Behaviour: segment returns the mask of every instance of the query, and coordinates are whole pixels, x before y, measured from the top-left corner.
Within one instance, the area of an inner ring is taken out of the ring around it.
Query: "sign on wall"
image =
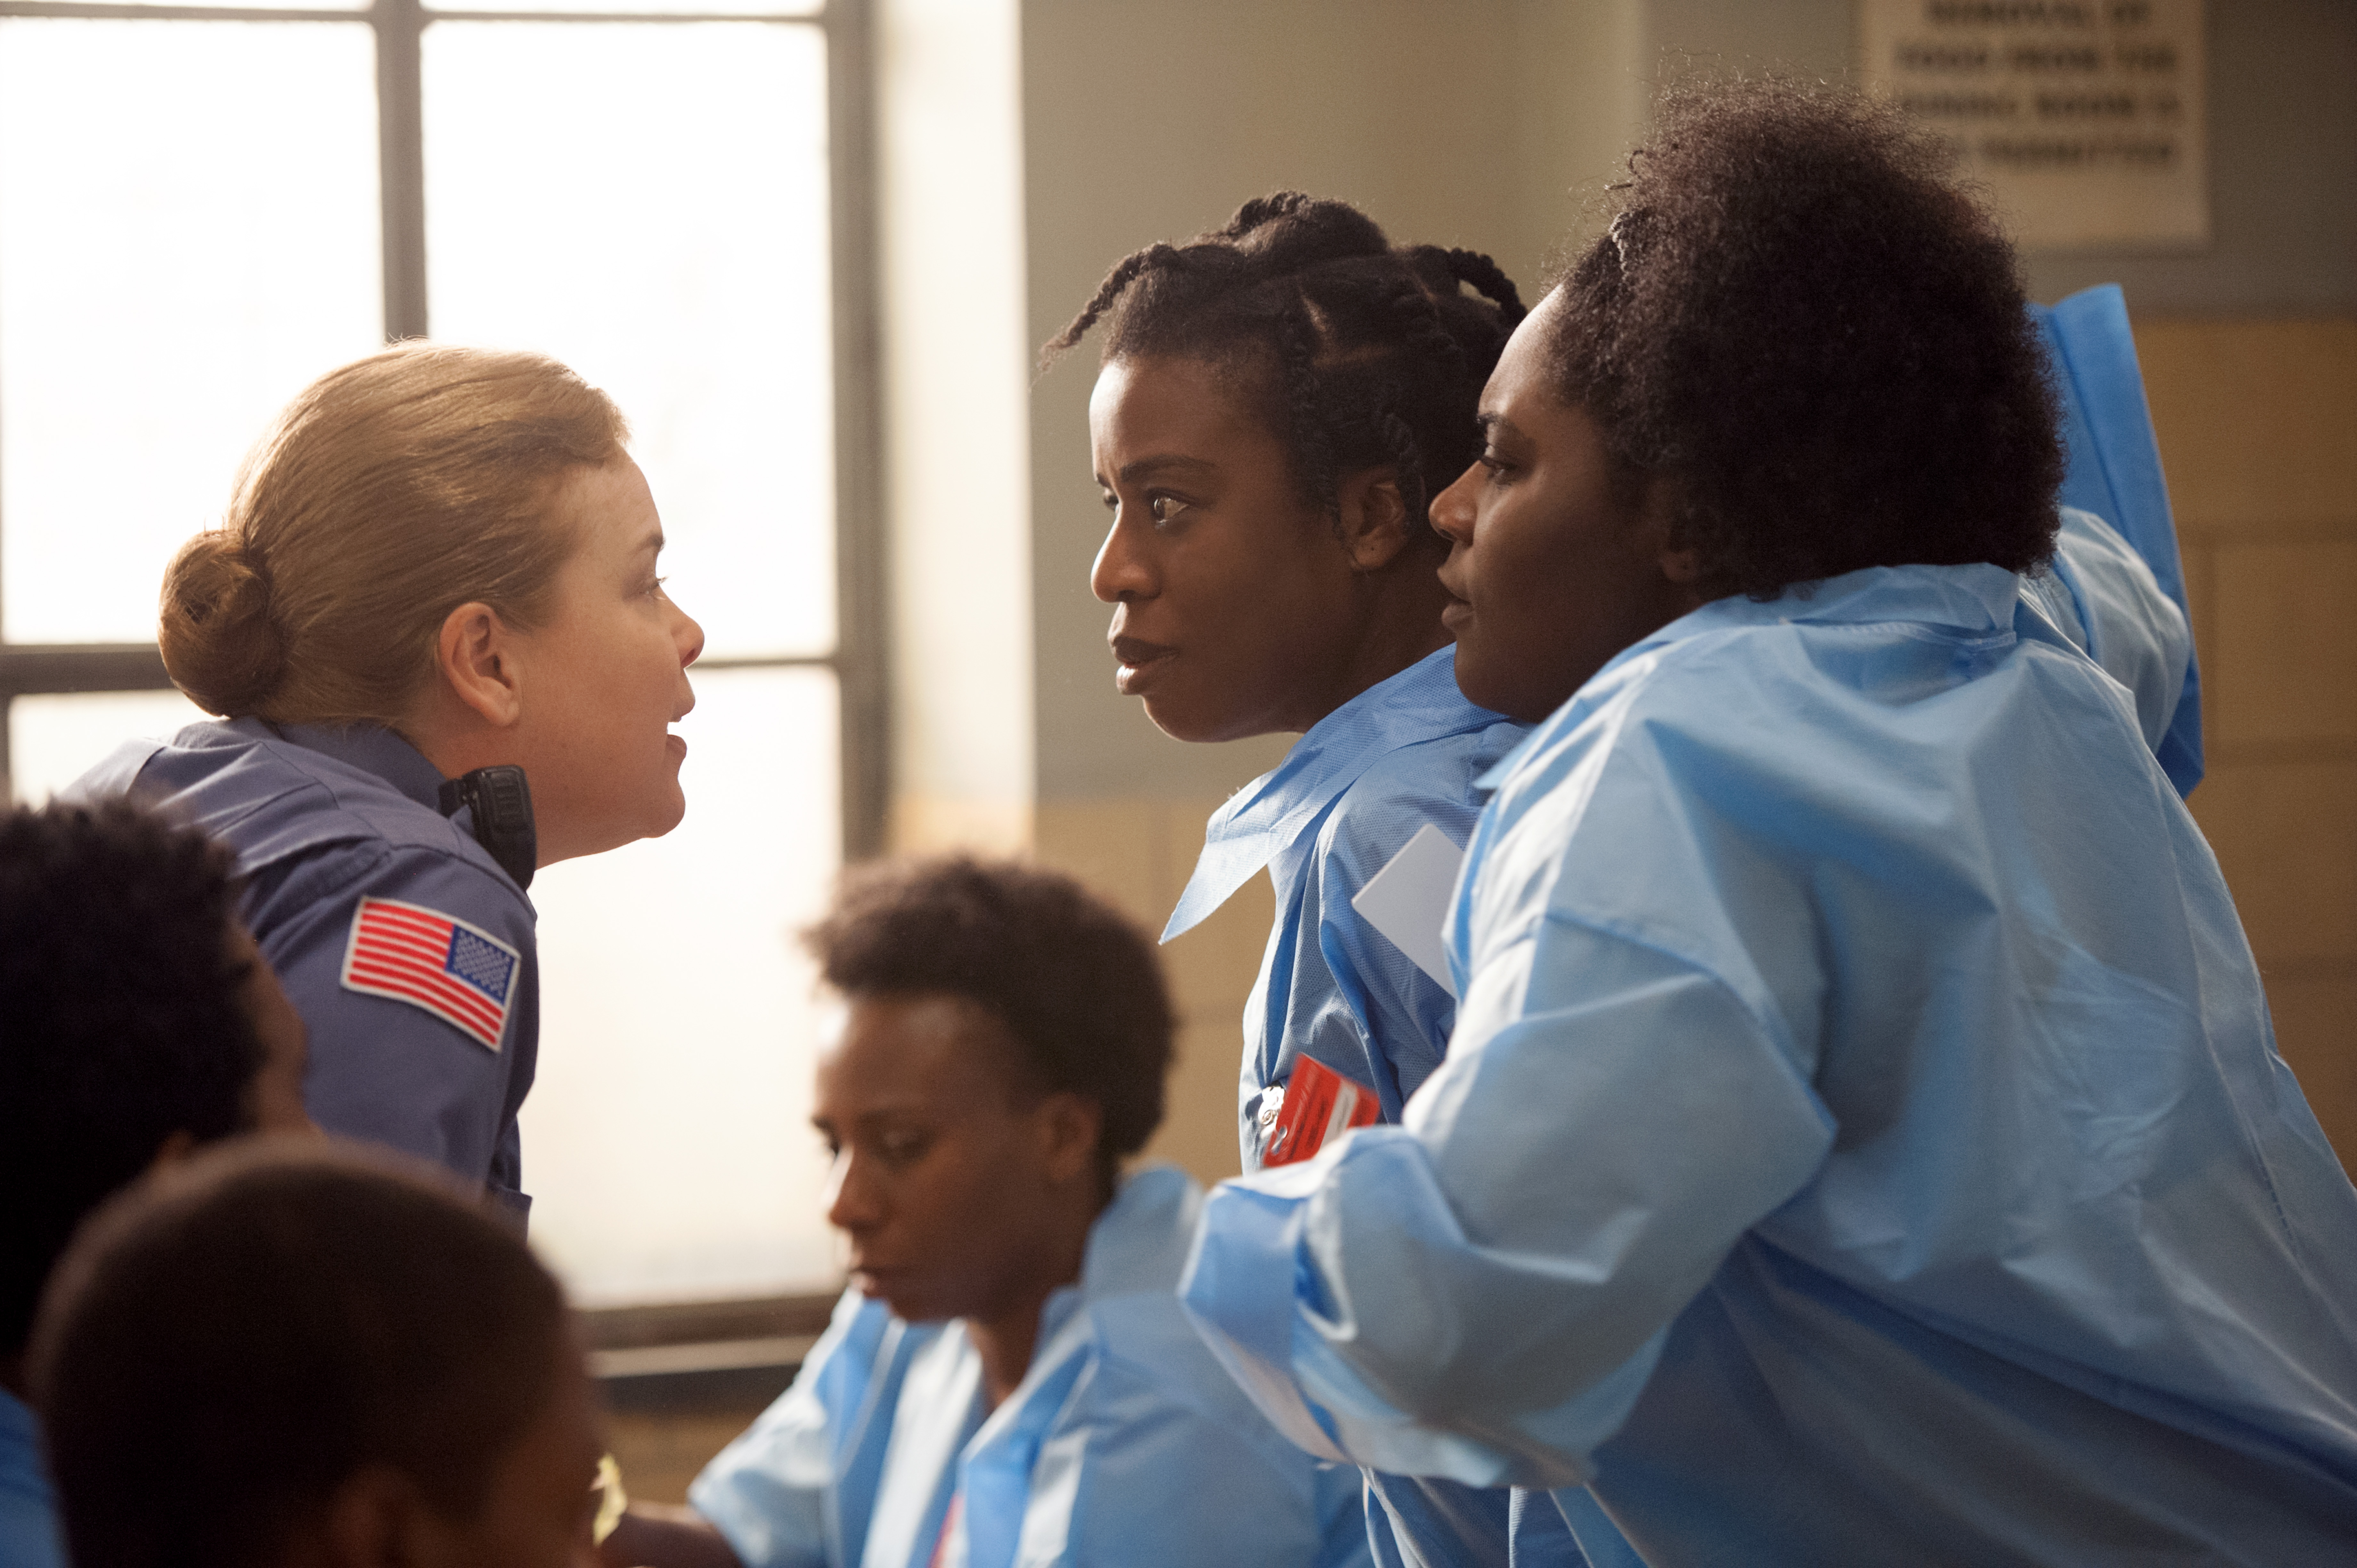
[[[1962,155],[1964,172],[1986,185],[2021,247],[2045,249],[2124,244],[2196,245],[2210,239],[2201,0],[1860,0],[1867,82],[1953,140]]]

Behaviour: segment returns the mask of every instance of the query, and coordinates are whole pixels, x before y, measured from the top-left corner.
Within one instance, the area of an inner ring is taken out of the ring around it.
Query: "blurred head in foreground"
[[[1950,177],[1951,153],[1894,105],[1838,90],[1741,81],[1676,87],[1663,96],[1653,135],[1632,156],[1617,217],[1514,333],[1482,393],[1480,460],[1434,502],[1433,523],[1455,546],[1442,571],[1461,688],[1476,703],[1533,722],[1551,713],[1615,654],[1703,602],[1738,593],[1770,600],[1794,585],[1868,567],[1984,563],[2027,572],[2051,553],[2062,467],[2055,404],[2010,244],[1994,218]]]
[[[28,1370],[45,1422],[70,1554],[84,1568],[269,1564],[493,1563],[560,1568],[586,1543],[589,1489],[602,1447],[598,1413],[560,1290],[518,1237],[430,1171],[304,1139],[253,1143],[203,1155],[118,1198],[93,1219],[59,1266],[35,1333]]]
[[[0,1385],[12,1386],[43,1282],[85,1214],[151,1167],[240,1132],[307,1128],[301,1095],[307,1049],[303,1026],[234,913],[231,858],[202,833],[124,803],[10,810],[0,820]]]
[[[1141,1148],[1161,1120],[1174,1019],[1154,950],[1135,926],[1069,877],[1028,866],[954,858],[883,865],[847,877],[832,912],[807,937],[826,982],[847,1004],[842,1032],[820,1058],[814,1121],[836,1155],[829,1219],[850,1237],[855,1278],[905,1319],[989,1318],[1027,1306],[1071,1277],[1088,1228],[1113,1195],[1120,1161]]]

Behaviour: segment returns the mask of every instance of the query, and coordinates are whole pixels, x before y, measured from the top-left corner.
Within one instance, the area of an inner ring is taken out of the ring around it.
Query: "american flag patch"
[[[362,897],[355,914],[340,979],[347,989],[407,1003],[442,1018],[489,1049],[499,1051],[521,961],[517,950],[469,924],[425,907],[378,897]]]

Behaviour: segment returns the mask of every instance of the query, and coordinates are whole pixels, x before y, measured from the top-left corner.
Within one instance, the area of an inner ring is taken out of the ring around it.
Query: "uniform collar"
[[[1616,655],[1566,703],[1476,780],[1476,789],[1495,791],[1526,755],[1561,732],[1561,718],[1617,668],[1652,651],[1711,632],[1776,624],[1815,625],[1920,624],[1975,637],[2012,632],[2021,582],[2019,575],[2003,567],[1985,564],[1965,565],[1909,565],[1870,568],[1791,586],[1774,599],[1760,601],[1740,594],[1715,600],[1668,624]]]
[[[1453,646],[1443,648],[1355,696],[1322,719],[1297,741],[1279,766],[1240,789],[1210,820],[1200,861],[1161,937],[1165,943],[1184,933],[1219,908],[1233,893],[1317,824],[1331,803],[1379,759],[1406,744],[1484,728],[1505,720],[1468,702],[1456,685]]]
[[[422,753],[393,729],[378,724],[296,725],[265,726],[279,737],[381,779],[405,796],[440,813],[439,791],[445,777]]]

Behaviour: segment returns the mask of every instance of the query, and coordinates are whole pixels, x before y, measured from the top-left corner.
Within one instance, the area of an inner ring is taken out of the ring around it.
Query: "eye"
[[[1101,499],[1103,506],[1108,511],[1117,511],[1119,503],[1117,496],[1111,489],[1101,489]]]
[[[1500,485],[1509,482],[1518,469],[1514,463],[1498,455],[1494,449],[1485,449],[1477,460],[1492,485]]]
[[[898,1167],[908,1165],[921,1158],[930,1149],[931,1140],[927,1134],[910,1132],[889,1132],[879,1136],[877,1143],[877,1154],[887,1165]]]
[[[1166,525],[1177,520],[1194,509],[1194,504],[1179,497],[1164,492],[1154,492],[1148,494],[1147,502],[1149,513],[1157,523]]]

